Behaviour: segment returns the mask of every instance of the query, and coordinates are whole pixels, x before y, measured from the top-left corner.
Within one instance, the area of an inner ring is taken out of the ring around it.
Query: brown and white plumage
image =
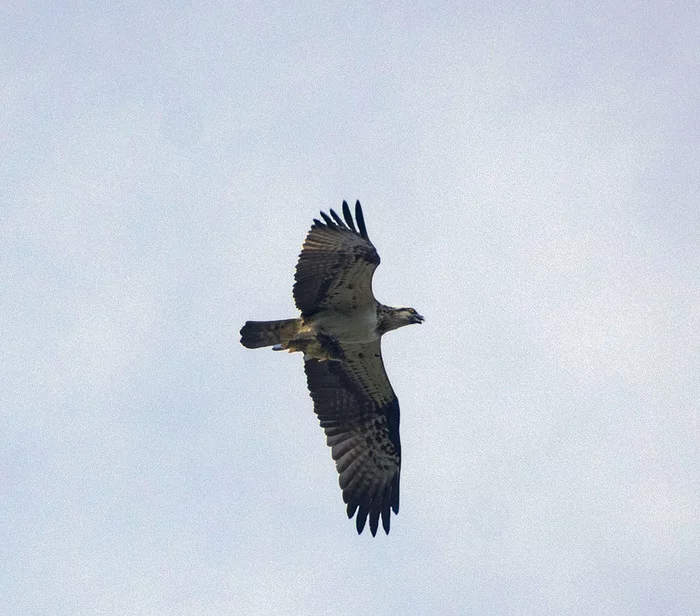
[[[401,453],[399,433],[399,405],[384,368],[380,345],[381,336],[389,330],[424,320],[411,308],[391,308],[376,301],[372,292],[372,277],[381,259],[368,237],[360,204],[356,202],[354,222],[347,203],[343,202],[343,220],[332,209],[329,216],[321,212],[322,221],[316,219],[304,242],[297,266],[293,294],[302,318],[275,322],[247,322],[241,331],[241,342],[249,348],[274,344],[276,349],[303,352],[308,385],[315,411],[324,430],[338,473],[348,517],[356,515],[357,532],[362,532],[368,518],[371,532],[376,535],[380,518],[386,533],[390,532],[390,511],[398,514]]]
[[[351,313],[364,306],[374,306],[376,301],[373,295],[371,285],[373,274],[380,262],[377,252],[369,240],[359,202],[356,206],[359,233],[356,229],[347,202],[343,202],[343,213],[348,225],[331,209],[332,218],[322,213],[325,223],[316,219],[304,242],[297,266],[293,291],[295,302],[303,317],[311,316],[320,310],[328,309]]]

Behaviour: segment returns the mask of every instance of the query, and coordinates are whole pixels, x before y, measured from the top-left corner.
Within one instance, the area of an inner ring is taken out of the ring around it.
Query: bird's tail
[[[247,321],[240,331],[241,337],[241,344],[248,348],[257,348],[275,345],[283,345],[295,336],[299,328],[302,319],[290,319],[271,321]]]

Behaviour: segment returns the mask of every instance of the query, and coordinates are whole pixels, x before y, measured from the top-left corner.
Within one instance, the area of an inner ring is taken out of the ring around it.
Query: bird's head
[[[401,316],[401,318],[405,320],[405,324],[412,324],[421,323],[424,321],[424,317],[419,314],[414,308],[406,307],[408,308],[401,308],[399,309]]]
[[[395,308],[386,306],[380,313],[380,321],[377,327],[382,333],[408,325],[418,323],[424,322],[424,317],[417,313],[415,309],[408,307]]]

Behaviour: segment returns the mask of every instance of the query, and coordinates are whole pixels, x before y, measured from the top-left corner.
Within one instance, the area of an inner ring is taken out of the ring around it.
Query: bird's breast
[[[332,335],[341,343],[371,342],[377,339],[377,317],[376,310],[373,306],[366,309],[358,310],[348,314],[334,311],[325,311],[314,316],[313,329],[317,331],[322,330]]]

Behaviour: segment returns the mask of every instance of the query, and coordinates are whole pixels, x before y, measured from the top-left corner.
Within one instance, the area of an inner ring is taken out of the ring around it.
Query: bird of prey
[[[406,325],[423,322],[424,318],[411,307],[395,308],[379,303],[372,293],[372,277],[381,260],[368,236],[360,203],[355,204],[355,222],[346,201],[342,205],[343,219],[331,209],[330,216],[321,211],[322,222],[316,218],[303,244],[296,268],[293,296],[302,317],[275,321],[247,321],[240,332],[242,344],[248,348],[272,346],[274,350],[298,351],[303,353],[307,381],[315,412],[324,431],[337,469],[348,518],[356,517],[357,532],[362,533],[368,517],[372,536],[376,535],[380,517],[386,534],[390,528],[390,509],[398,514],[401,453],[399,433],[399,403],[387,376],[382,359],[380,341],[384,333]]]

